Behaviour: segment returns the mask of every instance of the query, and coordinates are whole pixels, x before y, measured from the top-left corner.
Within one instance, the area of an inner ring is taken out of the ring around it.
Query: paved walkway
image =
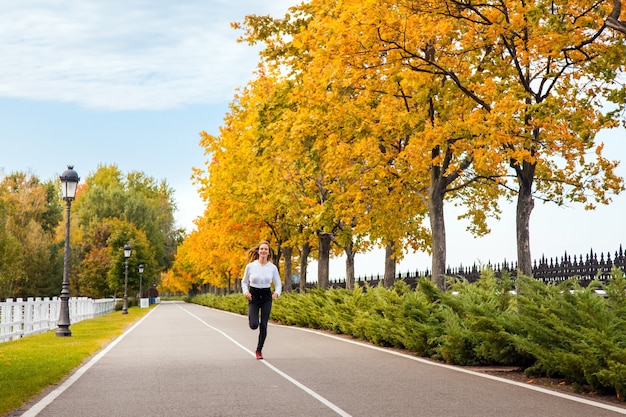
[[[163,302],[55,389],[23,410],[22,416],[171,416],[175,417],[240,416],[413,416],[435,417],[440,416],[521,417],[536,416],[599,417],[625,415],[626,408],[598,403],[579,397],[556,393],[535,386],[522,384],[428,361],[343,338],[298,328],[270,325],[264,353],[265,360],[257,361],[254,357],[257,333],[248,329],[245,317],[180,302]]]

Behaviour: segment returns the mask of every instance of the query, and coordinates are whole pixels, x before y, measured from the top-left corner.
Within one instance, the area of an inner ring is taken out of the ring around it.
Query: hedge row
[[[448,292],[443,292],[426,279],[419,281],[415,291],[399,280],[393,288],[371,287],[357,288],[352,291],[341,289],[313,289],[304,293],[283,294],[273,307],[272,319],[284,324],[326,330],[348,335],[382,346],[406,349],[420,356],[439,360],[456,365],[518,365],[529,377],[546,376],[563,378],[579,389],[606,394],[615,393],[622,399],[626,393],[626,276],[616,268],[607,282],[595,281],[585,289],[572,280],[556,285],[546,285],[530,278],[520,277],[514,283],[508,276],[497,280],[491,270],[485,270],[478,282],[471,284],[465,281],[451,280]],[[205,294],[191,298],[190,302],[247,315],[247,302],[241,294],[222,296]],[[603,291],[605,296],[599,295],[597,290]]]

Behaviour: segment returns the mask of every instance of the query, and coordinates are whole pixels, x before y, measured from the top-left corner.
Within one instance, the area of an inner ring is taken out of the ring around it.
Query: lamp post
[[[124,246],[125,268],[125,277],[124,298],[123,305],[122,314],[128,314],[128,261],[131,255],[131,247],[128,243]]]
[[[73,165],[67,165],[68,169],[64,171],[60,177],[62,193],[62,197],[66,202],[66,227],[64,253],[64,268],[62,288],[60,297],[61,301],[60,312],[58,322],[58,328],[56,332],[56,336],[71,336],[71,331],[69,330],[70,322],[69,307],[68,302],[70,297],[69,288],[69,276],[70,236],[70,216],[71,202],[75,197],[78,183],[80,179],[78,175],[73,169]]]
[[[138,269],[140,276],[139,296],[139,303],[141,303],[142,293],[142,282],[144,270],[144,266],[143,264],[139,264]]]

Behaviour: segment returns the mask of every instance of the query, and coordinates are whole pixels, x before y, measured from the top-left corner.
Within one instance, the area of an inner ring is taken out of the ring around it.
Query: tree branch
[[[624,34],[626,34],[626,21],[620,21],[621,9],[621,0],[613,0],[613,9],[610,16],[606,18],[605,23],[606,26]]]

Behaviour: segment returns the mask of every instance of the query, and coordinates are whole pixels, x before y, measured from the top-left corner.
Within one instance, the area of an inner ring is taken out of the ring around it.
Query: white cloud
[[[135,109],[167,109],[188,104],[230,101],[236,88],[241,87],[250,79],[258,61],[257,49],[235,42],[240,33],[229,26],[232,21],[242,21],[246,14],[270,14],[280,17],[294,1],[274,1],[252,2],[248,0],[218,1],[185,1],[175,2],[136,0],[118,1],[24,0],[16,1],[8,0],[0,3],[0,81],[0,96],[77,103],[89,107],[118,110]]]

